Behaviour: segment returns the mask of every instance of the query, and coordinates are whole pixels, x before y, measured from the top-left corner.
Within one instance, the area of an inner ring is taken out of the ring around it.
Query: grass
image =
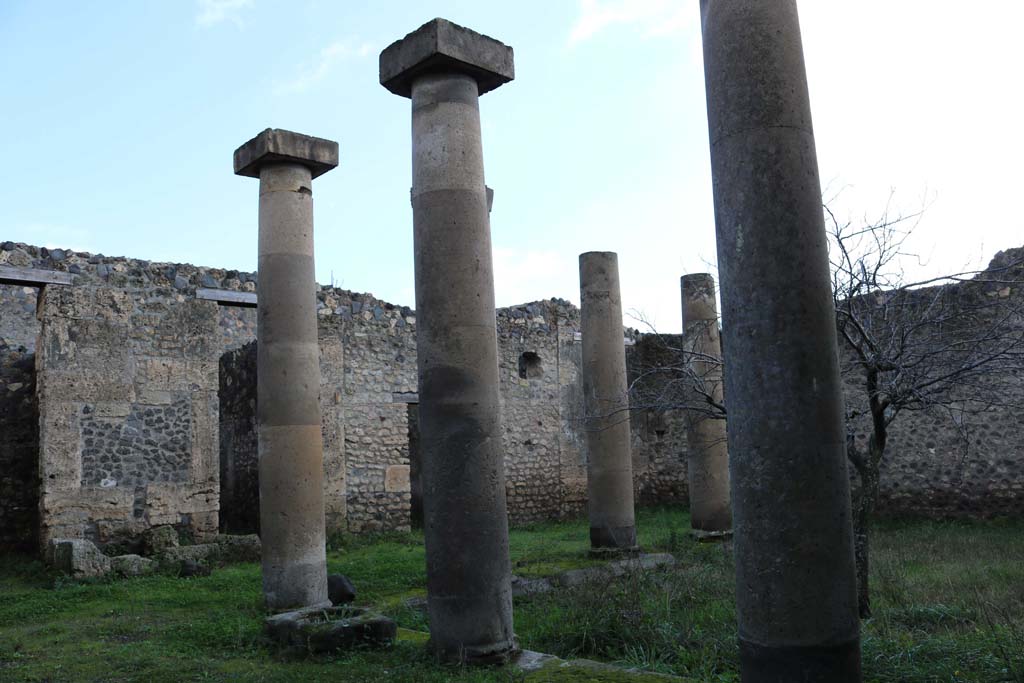
[[[167,576],[79,583],[56,580],[38,562],[16,557],[0,558],[0,681],[148,681],[386,681],[510,683],[581,680],[579,670],[551,670],[529,677],[498,669],[472,670],[437,665],[422,647],[427,617],[408,600],[424,596],[425,572],[422,533],[335,539],[328,554],[330,571],[346,573],[359,589],[358,603],[377,605],[409,630],[393,649],[383,652],[367,651],[297,662],[280,660],[261,644],[260,567],[251,563],[216,569],[210,577],[183,579]],[[873,552],[874,618],[863,624],[864,680],[892,682],[1024,681],[1024,521],[978,523],[890,522],[875,529]],[[638,520],[641,544],[647,549],[673,552],[680,561],[676,571],[634,574],[615,581],[598,581],[575,588],[516,600],[516,630],[524,647],[572,658],[584,657],[710,681],[737,681],[731,556],[726,545],[697,545],[687,539],[688,519],[682,511],[642,511]],[[587,557],[587,525],[583,519],[514,529],[510,537],[515,574],[539,577],[597,562]]]

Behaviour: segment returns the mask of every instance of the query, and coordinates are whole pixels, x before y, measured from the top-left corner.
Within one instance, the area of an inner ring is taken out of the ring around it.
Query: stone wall
[[[39,311],[35,288],[0,286],[0,410],[0,535],[0,544],[23,544],[38,523],[42,538],[61,535],[105,541],[129,537],[152,524],[175,523],[200,536],[215,532],[221,506],[225,530],[253,530],[257,523],[254,345],[255,311],[195,300],[196,287],[255,292],[256,276],[235,271],[103,256],[6,242],[0,245],[0,264],[55,270],[75,274],[73,286],[48,286]],[[408,528],[416,475],[416,395],[415,312],[365,295],[322,286],[318,292],[327,521],[331,531],[362,532]],[[586,455],[583,435],[578,308],[555,299],[498,310],[497,323],[509,514],[515,524],[582,513],[586,503]],[[894,428],[882,481],[882,511],[939,516],[1024,513],[1022,429],[1015,410],[1002,408],[968,418],[965,426],[974,437],[968,450],[948,415],[926,412],[902,416]],[[686,503],[686,443],[683,417],[669,404],[635,403],[631,421],[636,496],[639,504]],[[627,360],[631,382],[646,368],[672,363],[673,336],[639,335],[628,329]],[[1024,296],[1016,288],[1004,287],[990,295],[1011,298]],[[1006,401],[1024,405],[1024,389],[1018,384]]]
[[[217,533],[218,487],[217,450],[217,304],[186,297],[175,288],[149,287],[141,291],[103,286],[78,286],[46,288],[40,313],[42,325],[36,359],[40,424],[41,542],[54,538],[87,538],[96,542],[131,541],[149,526],[171,524],[189,529],[197,539]]]
[[[1024,422],[1021,417],[1024,406],[1024,369],[1017,367],[1009,372],[970,378],[971,385],[996,404],[984,411],[961,413],[938,406],[900,413],[891,425],[886,451],[880,470],[879,513],[885,515],[907,515],[937,517],[961,517],[1024,516]],[[996,315],[1011,330],[1024,334],[1024,249],[1011,249],[996,255],[986,271],[969,281],[943,287],[917,288],[892,308],[897,316],[926,305],[932,310],[930,319],[942,319],[942,333],[931,345],[937,348],[973,347]],[[867,393],[862,376],[855,370],[844,374],[847,405],[865,411],[867,404]],[[855,432],[862,447],[866,446],[870,425],[866,417],[856,423]],[[920,337],[934,333],[934,326],[917,332]],[[851,466],[851,481],[855,487],[859,482]],[[951,312],[970,311],[969,317]],[[935,374],[948,370],[941,366]]]
[[[687,468],[688,446],[684,412],[676,407],[682,403],[676,393],[681,387],[672,381],[677,377],[671,372],[662,372],[679,365],[679,351],[682,347],[681,335],[634,334],[631,345],[627,347],[627,373],[632,396],[631,429],[636,500],[638,505],[677,504],[688,504],[688,489]],[[650,374],[655,368],[659,372]]]
[[[356,532],[409,529],[411,503],[409,449],[410,435],[407,403],[396,401],[396,396],[416,393],[415,314],[409,309],[384,302],[368,295],[322,287],[319,315],[319,336],[321,360],[321,405],[324,427],[326,505],[329,529]]]
[[[329,531],[361,532],[408,529],[412,519],[412,490],[417,483],[416,424],[416,385],[415,312],[363,295],[325,287],[319,290],[319,336],[321,359],[321,405],[324,426],[325,496]],[[548,300],[498,310],[496,320],[499,345],[499,375],[509,517],[514,524],[553,519],[584,512],[586,502],[586,469],[580,382],[579,311],[565,300]],[[254,413],[253,402],[222,395],[222,477],[251,479],[245,485],[224,480],[221,494],[227,498],[229,489],[255,490],[255,441],[250,438]],[[685,472],[671,451],[672,437],[650,444],[646,433],[635,435],[634,460],[638,498],[648,504],[679,501],[681,489],[669,480]],[[243,380],[251,384],[238,390],[252,392],[254,381],[237,363],[252,363],[252,356],[231,352],[222,359],[222,390]]]

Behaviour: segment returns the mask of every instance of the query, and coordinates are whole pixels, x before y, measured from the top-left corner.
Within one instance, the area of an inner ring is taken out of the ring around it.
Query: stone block
[[[297,163],[309,168],[313,179],[336,167],[339,162],[339,148],[337,142],[284,130],[268,128],[238,148],[234,153],[234,172],[238,175],[259,178],[261,166],[270,163]]]
[[[220,545],[215,543],[205,543],[167,548],[161,553],[158,558],[162,563],[171,564],[180,563],[189,560],[196,562],[212,562],[217,561],[222,549]]]
[[[386,492],[408,492],[411,490],[410,481],[410,469],[408,465],[393,465],[386,468],[384,486]]]
[[[379,69],[380,83],[393,94],[411,98],[412,82],[421,74],[437,71],[453,71],[469,75],[477,81],[480,94],[488,92],[514,79],[513,49],[497,40],[437,17],[388,47],[380,55]]]
[[[180,545],[178,532],[173,526],[167,525],[161,525],[150,528],[143,534],[143,547],[146,554],[151,556],[155,556],[171,548],[175,548]]]
[[[391,645],[397,636],[397,627],[394,621],[364,608],[315,606],[268,617],[265,621],[265,634],[274,642],[293,651],[314,654],[344,651],[358,647],[383,647]]]
[[[214,537],[214,544],[220,547],[217,559],[224,562],[259,562],[261,558],[261,542],[259,536],[255,534],[241,535],[233,535],[224,534]]]
[[[101,576],[105,575],[111,571],[111,560],[106,556],[90,541],[82,539],[51,539],[48,544],[45,555],[49,564],[56,569],[75,578],[84,578]]]
[[[141,576],[152,572],[156,566],[156,561],[133,554],[112,557],[110,561],[112,571],[120,576],[129,577]]]

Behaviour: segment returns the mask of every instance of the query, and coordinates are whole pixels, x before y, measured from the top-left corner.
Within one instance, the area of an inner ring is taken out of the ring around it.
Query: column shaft
[[[588,512],[592,547],[626,549],[636,547],[636,538],[626,369],[617,255],[611,252],[589,252],[580,255],[581,311],[583,378],[588,485]]]
[[[265,164],[260,170],[258,293],[257,339],[260,512],[264,596],[268,607],[278,609],[321,604],[327,601],[320,400],[320,380],[314,271],[311,169],[298,163]]]
[[[793,681],[842,683],[860,680],[859,634],[843,409],[823,214],[796,0],[701,0],[709,130],[725,337],[725,371],[735,544],[737,601],[742,680],[747,681]]]
[[[418,76],[412,83],[413,203],[422,476],[431,644],[446,659],[479,661],[502,658],[514,649],[506,500],[499,398],[497,347],[490,227],[484,180],[477,83],[471,76],[452,73],[435,73]]]
[[[701,531],[723,532],[730,530],[732,525],[729,491],[729,464],[725,420],[712,418],[697,407],[707,405],[707,411],[713,408],[705,403],[708,395],[716,404],[723,405],[722,369],[720,361],[722,356],[713,278],[706,273],[681,277],[684,345],[690,355],[688,365],[695,385],[692,398],[687,401],[693,409],[687,412],[688,464],[689,499],[692,528]]]

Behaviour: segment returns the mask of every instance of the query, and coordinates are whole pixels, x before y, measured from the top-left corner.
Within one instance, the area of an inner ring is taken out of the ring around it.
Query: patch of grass
[[[240,564],[218,569],[209,577],[186,579],[161,575],[125,580],[78,583],[56,580],[40,563],[25,557],[0,557],[0,681],[147,681],[380,681],[495,683],[592,680],[571,667],[528,676],[501,669],[472,670],[438,665],[424,649],[427,618],[414,599],[425,597],[423,533],[333,538],[328,557],[330,571],[348,574],[358,588],[358,605],[372,605],[392,615],[405,630],[392,650],[359,652],[296,662],[279,659],[261,641],[262,609],[259,565]],[[900,521],[878,524],[872,539],[874,615],[861,629],[866,682],[1002,681],[1024,683],[1024,521],[969,523]],[[639,540],[645,550],[673,552],[678,567],[666,572],[639,572],[616,581],[601,580],[569,590],[516,599],[516,630],[523,645],[568,659],[585,657],[717,683],[738,681],[731,552],[728,545],[692,543],[687,514],[676,510],[643,510],[638,517]],[[600,563],[588,557],[588,521],[578,519],[511,530],[512,571],[525,577],[541,576]]]

